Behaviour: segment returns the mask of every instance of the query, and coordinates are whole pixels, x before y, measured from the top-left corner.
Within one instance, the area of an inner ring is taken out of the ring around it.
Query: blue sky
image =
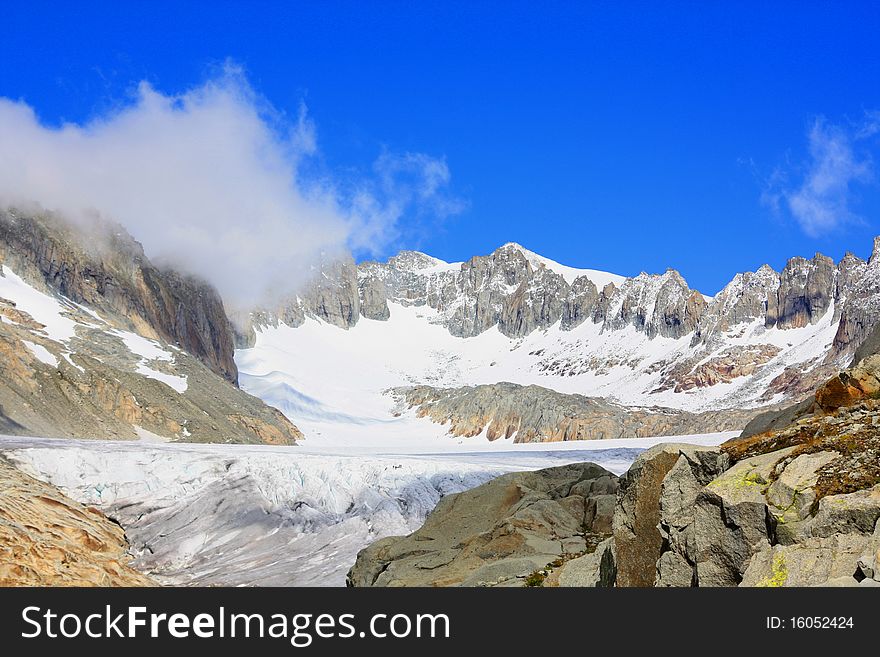
[[[880,233],[880,190],[877,186],[880,114],[880,13],[869,3],[406,3],[402,2],[212,3],[92,3],[87,7],[5,2],[0,57],[0,96],[30,105],[44,124],[85,123],[117,110],[143,79],[164,94],[179,94],[205,81],[224,62],[236,62],[257,94],[274,108],[280,125],[294,125],[304,102],[318,145],[306,169],[339,180],[381,177],[375,163],[384,155],[425,154],[448,167],[444,206],[402,205],[394,236],[380,241],[379,256],[410,246],[451,261],[486,252],[513,240],[560,262],[630,275],[675,267],[699,290],[714,294],[734,273],[769,263],[779,270],[789,256],[822,252],[839,259],[848,250],[867,258],[873,236]]]

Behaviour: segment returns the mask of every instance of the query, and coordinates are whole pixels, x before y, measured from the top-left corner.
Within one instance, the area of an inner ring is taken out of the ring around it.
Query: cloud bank
[[[448,194],[450,174],[444,161],[422,154],[380,154],[373,168],[354,183],[342,183],[327,175],[307,177],[303,164],[317,154],[316,130],[303,105],[291,120],[255,93],[240,70],[227,66],[218,77],[178,95],[166,95],[142,81],[130,103],[81,125],[45,126],[26,103],[0,97],[0,205],[9,206],[37,205],[76,220],[98,216],[121,223],[141,243],[150,259],[169,264],[211,281],[229,303],[240,308],[294,291],[321,257],[347,248],[378,254],[398,239],[402,217],[441,217],[461,210],[461,204]]]
[[[807,234],[813,237],[824,235],[847,223],[860,220],[850,207],[856,186],[874,181],[874,166],[869,151],[870,139],[880,131],[880,117],[870,112],[860,125],[848,127],[830,124],[821,118],[815,120],[808,133],[809,159],[801,169],[798,182],[791,183],[792,173],[783,169],[776,169],[761,200],[776,210],[785,208]]]

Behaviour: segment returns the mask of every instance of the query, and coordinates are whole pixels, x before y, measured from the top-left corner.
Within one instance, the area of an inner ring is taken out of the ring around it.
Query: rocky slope
[[[236,387],[231,330],[218,297],[210,287],[151,266],[133,240],[119,232],[99,234],[113,243],[95,247],[81,231],[50,218],[1,213],[0,224],[0,433],[35,436],[293,444],[301,434],[281,413]]]
[[[595,555],[553,562],[539,584],[639,587],[744,586],[880,586],[880,355],[868,352],[872,342],[869,338],[852,367],[825,382],[809,402],[778,416],[767,430],[735,438],[717,448],[665,443],[643,452],[619,480],[610,538],[598,546]],[[408,556],[419,537],[415,533],[406,539],[388,539],[361,553],[349,580],[356,585],[448,583],[408,566]],[[440,511],[446,535],[459,536],[464,528],[497,518],[476,502],[491,491],[488,484]],[[487,573],[502,558],[487,551],[478,567]],[[472,577],[478,566],[457,573],[455,583],[480,584]],[[395,579],[368,576],[377,572],[400,573]],[[784,417],[793,423],[779,427]],[[556,529],[551,522],[546,531],[551,534]]]
[[[416,409],[417,417],[427,417],[439,424],[449,425],[449,433],[454,436],[472,437],[484,433],[488,441],[513,438],[516,443],[606,439],[683,435],[741,429],[757,410],[739,409],[694,413],[659,407],[642,408],[626,407],[597,398],[561,393],[538,386],[522,386],[510,383],[497,384],[444,389],[425,385],[393,389],[393,394],[406,407]]]
[[[125,535],[121,527],[111,522],[95,509],[86,507],[66,497],[54,487],[30,477],[0,458],[0,586],[154,586],[154,582],[128,565],[131,560]]]

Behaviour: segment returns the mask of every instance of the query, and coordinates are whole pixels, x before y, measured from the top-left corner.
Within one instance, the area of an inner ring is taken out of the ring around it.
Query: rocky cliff
[[[137,244],[123,233],[96,233],[95,241],[110,240],[104,244],[87,243],[85,234],[52,219],[28,217],[7,213],[0,215],[0,433],[33,436],[293,444],[301,434],[281,413],[235,387],[231,331],[220,301],[211,288],[169,271],[160,271],[148,263]]]
[[[32,478],[0,458],[0,586],[156,586],[155,582],[128,566],[132,558],[123,529],[95,509],[85,507],[62,494],[57,488]]]
[[[32,285],[57,292],[72,301],[118,318],[137,333],[176,345],[205,363],[211,370],[234,384],[238,378],[234,359],[233,330],[227,318],[222,302],[214,289],[202,281],[154,266],[144,254],[141,245],[132,239],[121,226],[96,221],[90,226],[76,226],[55,215],[0,210],[0,261]]]

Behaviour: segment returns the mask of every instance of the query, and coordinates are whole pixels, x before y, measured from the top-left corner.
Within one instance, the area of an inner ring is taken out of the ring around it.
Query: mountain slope
[[[301,434],[280,412],[235,387],[237,372],[232,357],[232,331],[219,299],[209,286],[151,266],[131,239],[121,232],[95,233],[94,239],[112,242],[115,246],[101,246],[99,255],[86,253],[89,236],[51,217],[24,217],[7,213],[0,217],[0,432],[8,434],[67,437],[293,444]]]

